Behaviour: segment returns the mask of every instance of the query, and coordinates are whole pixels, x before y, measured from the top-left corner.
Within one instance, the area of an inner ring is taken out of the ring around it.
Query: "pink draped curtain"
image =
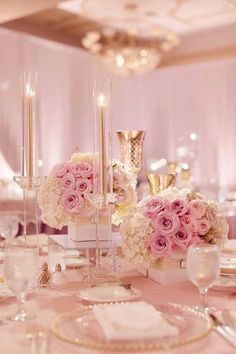
[[[147,131],[145,143],[145,160],[165,158],[176,161],[176,152],[180,139],[188,137],[191,132],[198,134],[198,146],[194,166],[195,179],[198,184],[205,186],[213,181],[223,189],[236,189],[236,161],[235,156],[236,144],[235,140],[236,124],[236,58],[202,63],[158,69],[145,76],[131,78],[113,77],[112,106],[113,127],[114,131],[121,129],[143,129]],[[43,173],[47,173],[54,163],[67,159],[74,150],[91,151],[93,147],[93,112],[92,97],[93,79],[98,76],[110,75],[97,59],[81,50],[25,35],[1,29],[0,34],[0,147],[4,155],[16,172],[20,169],[20,139],[22,110],[21,105],[21,76],[23,71],[35,68],[40,72],[40,105],[39,109],[40,121],[41,158],[44,160]],[[118,142],[114,132],[114,156],[118,157]]]

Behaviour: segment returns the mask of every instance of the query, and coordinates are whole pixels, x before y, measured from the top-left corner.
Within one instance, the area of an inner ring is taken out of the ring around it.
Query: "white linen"
[[[144,302],[136,302],[130,303],[126,303],[116,304],[94,305],[93,310],[96,319],[101,327],[107,340],[134,340],[151,339],[166,336],[171,336],[178,335],[178,328],[168,323],[163,316],[161,312],[157,311],[152,305]]]

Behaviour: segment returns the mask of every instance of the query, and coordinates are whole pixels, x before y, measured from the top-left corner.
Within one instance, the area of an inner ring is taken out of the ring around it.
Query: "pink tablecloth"
[[[33,294],[29,296],[29,307],[36,311],[38,317],[37,320],[41,325],[49,328],[51,321],[57,314],[74,309],[81,303],[76,293],[83,285],[78,283],[70,283],[67,289],[58,291],[51,289],[39,289]],[[159,302],[168,302],[192,305],[198,304],[199,299],[197,290],[189,283],[185,283],[169,286],[161,286],[146,278],[137,273],[137,274],[126,278],[125,281],[130,282],[142,291],[142,299],[148,302],[155,304]],[[6,314],[11,313],[17,304],[13,297],[6,299],[1,299],[0,304],[0,318],[4,321],[2,326],[0,322],[0,353],[9,354],[25,354],[30,353],[30,342],[26,337],[27,325],[29,330],[32,323],[26,324],[6,322],[5,319]],[[236,353],[236,349],[231,347],[220,335],[213,331],[206,337],[196,342],[170,350],[169,352],[175,354],[189,353],[216,354],[231,354]],[[50,350],[49,354],[65,354],[91,353],[99,354],[103,352],[99,351],[94,351],[78,347],[60,340],[52,334],[50,336]],[[236,295],[210,290],[210,304],[215,307],[220,309],[227,308],[236,310]],[[74,273],[74,281],[77,277]],[[161,351],[158,353],[167,353]]]

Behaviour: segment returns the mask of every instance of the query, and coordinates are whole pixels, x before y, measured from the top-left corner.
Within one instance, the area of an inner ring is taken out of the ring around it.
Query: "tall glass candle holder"
[[[39,122],[37,114],[37,79],[38,75],[36,71],[28,73],[24,73],[23,78],[23,106],[22,129],[22,145],[21,168],[21,175],[31,178],[34,176],[37,176],[38,161],[39,151],[38,152],[39,143],[38,124]]]
[[[111,80],[102,78],[103,79],[96,79],[94,83],[93,97],[94,101],[94,114],[95,118],[94,131],[94,168],[93,191],[93,200],[96,211],[96,258],[97,274],[101,270],[100,263],[100,254],[102,246],[100,244],[100,240],[105,238],[110,246],[111,234],[111,199],[113,195],[113,184],[112,161],[112,150],[111,127],[110,100],[111,92]]]
[[[39,127],[37,86],[38,76],[36,70],[28,73],[23,73],[23,95],[22,100],[23,106],[22,129],[21,165],[21,176],[14,176],[14,181],[20,186],[23,191],[24,217],[23,234],[25,238],[25,244],[26,246],[27,224],[27,205],[29,194],[33,192],[35,215],[35,220],[37,239],[38,244],[38,233],[39,235],[38,225],[37,192],[45,177],[38,175],[39,140]]]
[[[95,128],[94,133],[94,171],[97,178],[94,179],[94,194],[98,196],[103,205],[107,205],[109,201],[109,195],[113,193],[113,189],[112,162],[112,154],[111,123],[110,105],[111,85],[111,80],[103,78],[101,79],[95,79],[93,95],[94,101],[95,120],[94,124]]]

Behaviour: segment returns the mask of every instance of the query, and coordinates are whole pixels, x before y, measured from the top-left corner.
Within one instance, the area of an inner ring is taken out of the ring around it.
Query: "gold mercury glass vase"
[[[120,157],[125,166],[131,169],[135,174],[139,173],[142,167],[143,153],[143,143],[146,133],[145,131],[133,130],[129,130],[125,131],[117,131],[118,139],[119,137],[120,149]]]
[[[176,174],[172,173],[168,173],[170,174],[148,174],[147,177],[150,184],[151,192],[154,196],[155,195],[161,192],[171,186],[174,186],[176,181]]]

